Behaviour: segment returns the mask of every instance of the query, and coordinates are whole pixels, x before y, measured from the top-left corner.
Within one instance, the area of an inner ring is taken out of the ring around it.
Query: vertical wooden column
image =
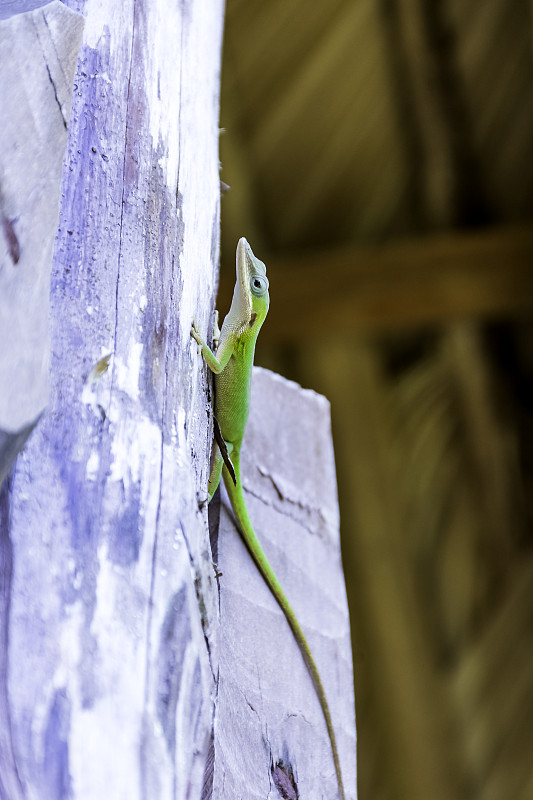
[[[203,327],[212,317],[219,239],[218,105],[223,4],[210,2],[70,2],[86,19],[74,80],[56,74],[52,58],[74,14],[58,2],[34,12],[31,23],[50,50],[25,52],[23,38],[8,41],[12,55],[0,62],[0,71],[14,76],[22,70],[27,87],[37,81],[44,56],[44,88],[57,91],[56,111],[61,144],[42,131],[30,131],[29,154],[11,153],[13,162],[26,160],[33,202],[41,196],[44,215],[57,214],[57,195],[39,182],[46,160],[62,163],[68,117],[63,105],[73,99],[60,199],[59,227],[51,276],[49,403],[3,489],[0,510],[2,560],[1,770],[4,798],[173,798],[200,797],[209,754],[215,689],[218,606],[200,486],[206,482],[210,445],[205,378],[189,333],[194,315]],[[54,244],[37,210],[34,230],[5,203],[12,282],[24,259],[37,259]],[[36,308],[30,286],[27,311],[38,341],[48,310]],[[26,93],[13,100],[28,105],[38,120],[47,93]],[[47,398],[42,391],[34,415],[41,413]],[[20,363],[9,367],[15,381]]]
[[[21,449],[48,402],[49,380],[49,319],[50,273],[58,222],[62,167],[67,142],[73,80],[83,28],[83,17],[57,1],[24,14],[25,8],[34,4],[20,2],[0,9],[0,105],[2,121],[0,128],[0,485],[5,478],[16,455]]]

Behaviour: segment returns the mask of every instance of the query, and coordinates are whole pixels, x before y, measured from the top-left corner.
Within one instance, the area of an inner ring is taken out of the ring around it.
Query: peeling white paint
[[[133,400],[139,400],[139,383],[141,367],[141,362],[144,348],[142,342],[130,341],[126,363],[118,357],[115,358],[115,367],[116,383],[117,387],[128,395]]]
[[[118,14],[112,15],[107,14],[108,3],[104,0],[88,0],[85,7],[85,18],[84,41],[87,46],[96,49],[101,46],[102,34],[102,19],[108,19],[115,16],[117,26],[120,22],[122,17]],[[112,44],[116,46],[117,37],[111,37]]]
[[[161,432],[159,426],[147,418],[128,418],[122,413],[116,421],[112,420],[115,426],[115,434],[112,444],[111,480],[122,481],[126,490],[134,483],[138,483],[146,474],[150,475],[154,474],[153,466],[160,462],[161,452]],[[143,490],[147,489],[146,484],[143,484]]]
[[[92,800],[96,797],[134,798],[139,796],[139,725],[142,718],[145,672],[145,652],[141,635],[132,637],[132,630],[119,611],[121,594],[128,590],[129,578],[118,572],[108,557],[105,543],[98,551],[99,569],[96,590],[98,601],[91,627],[98,654],[98,695],[90,708],[82,708],[79,693],[76,698],[78,707],[72,721],[70,757],[70,765],[74,794],[77,800]],[[101,752],[113,752],[113,759],[101,759]],[[120,770],[115,769],[118,762],[121,766]]]
[[[86,468],[86,474],[87,480],[94,481],[97,477],[100,464],[100,459],[98,451],[96,449],[91,452],[87,461]]]

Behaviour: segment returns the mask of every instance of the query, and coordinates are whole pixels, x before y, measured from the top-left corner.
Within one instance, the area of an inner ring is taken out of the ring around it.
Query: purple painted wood
[[[45,800],[64,798],[200,798],[211,739],[214,681],[210,659],[215,651],[218,610],[204,509],[196,487],[205,484],[210,449],[205,372],[188,332],[194,315],[205,331],[213,309],[219,241],[218,106],[223,2],[158,0],[73,2],[66,4],[87,17],[76,73],[61,196],[61,209],[51,283],[51,381],[49,406],[20,457],[2,496],[2,552],[13,568],[4,572],[4,623],[6,695],[11,727],[4,730],[25,796]]]
[[[49,317],[50,273],[58,222],[61,179],[72,93],[72,81],[81,39],[84,18],[57,1],[27,14],[22,12],[36,3],[19,2],[1,5],[0,11],[0,246],[0,485],[6,476],[16,455],[20,451],[48,401],[49,343],[48,323]]]

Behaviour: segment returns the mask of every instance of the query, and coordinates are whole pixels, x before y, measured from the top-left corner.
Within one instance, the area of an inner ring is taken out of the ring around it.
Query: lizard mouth
[[[236,252],[236,282],[234,296],[238,303],[243,318],[249,318],[251,311],[251,300],[249,286],[250,279],[253,269],[252,249],[246,239],[243,236],[238,242]]]
[[[232,313],[245,327],[252,326],[255,320],[252,321],[254,294],[258,297],[263,295],[268,289],[268,282],[266,278],[266,266],[254,256],[252,248],[243,236],[238,242],[236,250],[236,280],[232,304]],[[261,284],[265,284],[265,290],[260,292],[255,291],[251,284],[254,276],[258,278]],[[268,309],[268,293],[265,305]]]
[[[237,277],[240,278],[242,272],[246,270],[248,277],[252,269],[253,263],[251,247],[245,237],[241,237],[238,242],[236,252],[236,259]]]

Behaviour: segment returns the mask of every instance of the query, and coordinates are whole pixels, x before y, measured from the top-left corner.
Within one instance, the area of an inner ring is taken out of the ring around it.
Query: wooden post
[[[1,492],[3,669],[0,674],[2,779],[8,763],[23,797],[56,800],[60,798],[200,798],[211,733],[216,670],[207,646],[218,626],[218,606],[207,531],[197,487],[204,485],[210,450],[205,382],[189,332],[193,315],[205,326],[212,316],[219,240],[218,103],[223,5],[206,0],[190,3],[115,2],[81,4],[86,22],[74,83],[58,232],[51,281],[51,324],[50,403]],[[52,39],[62,27],[59,20],[50,26]],[[18,47],[18,70],[26,67]],[[4,799],[16,796],[4,785]],[[26,244],[15,223],[22,251]]]
[[[204,332],[212,325],[219,245],[218,104],[223,4],[206,0],[177,4],[170,0],[85,3],[85,27],[76,74],[51,287],[50,402],[0,493],[0,637],[0,728],[1,800],[166,799],[261,797],[290,778],[303,795],[319,785],[328,797],[336,796],[333,764],[319,706],[289,630],[225,514],[219,537],[209,535],[206,489],[212,438],[210,377],[189,333],[193,317]],[[338,520],[327,405],[260,372],[244,458],[251,513],[308,634],[326,684],[340,747],[348,797],[355,797],[355,741],[348,623],[338,546]],[[254,659],[242,665],[246,650]]]
[[[21,13],[28,4],[19,3],[0,10],[0,242],[0,486],[5,478],[16,455],[22,448],[48,401],[50,271],[58,222],[60,189],[71,104],[73,75],[77,60],[84,17],[56,1],[42,8]]]
[[[323,680],[337,737],[346,798],[356,797],[354,701],[351,646],[346,595],[340,555],[339,521],[329,405],[325,398],[266,370],[254,368],[251,411],[243,445],[242,466],[246,503],[259,539],[301,623]],[[215,749],[214,798],[260,800],[278,792],[280,797],[338,798],[337,785],[328,735],[319,704],[299,650],[283,614],[259,574],[235,528],[234,519],[224,492],[219,532],[213,549],[219,576],[221,626]]]

